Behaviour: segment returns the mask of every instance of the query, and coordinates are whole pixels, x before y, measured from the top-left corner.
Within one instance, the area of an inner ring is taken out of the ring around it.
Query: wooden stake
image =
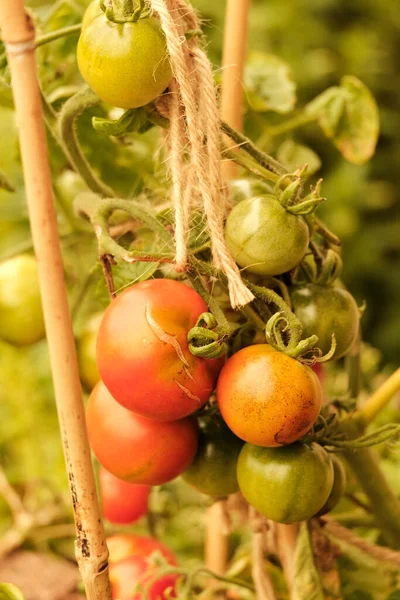
[[[222,118],[230,125],[239,131],[243,131],[243,98],[244,94],[243,83],[243,75],[247,46],[247,37],[249,14],[252,0],[227,0],[222,68],[222,91],[221,100]],[[234,178],[237,173],[237,165],[231,161],[226,161],[223,166],[226,179]]]
[[[221,114],[223,119],[238,130],[243,130],[243,91],[242,78],[246,53],[247,41],[248,18],[251,4],[251,0],[227,0],[225,24],[222,81],[222,101]],[[225,572],[228,560],[229,548],[229,536],[224,527],[225,520],[223,516],[224,507],[221,502],[217,502],[208,509],[206,519],[205,561],[208,568],[220,574]],[[236,175],[236,165],[231,161],[223,162],[223,179],[228,180]]]
[[[76,553],[88,600],[112,600],[108,574],[108,552],[101,520],[89,447],[86,432],[84,411],[75,346],[64,278],[64,274],[54,206],[42,108],[36,72],[36,64],[34,52],[34,28],[31,20],[25,11],[23,0],[0,0],[0,24],[10,67],[24,173],[26,191],[34,248],[38,263],[40,286],[58,413],[77,532]]]

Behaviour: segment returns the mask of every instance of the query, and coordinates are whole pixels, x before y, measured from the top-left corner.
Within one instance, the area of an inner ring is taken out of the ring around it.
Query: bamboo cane
[[[244,94],[243,83],[243,75],[247,46],[247,38],[249,14],[252,0],[227,0],[222,67],[222,81],[221,106],[222,118],[232,127],[239,131],[243,131],[243,98]],[[237,166],[233,161],[224,163],[224,174],[227,180],[235,177],[237,172]]]
[[[222,79],[222,100],[221,113],[223,120],[240,131],[243,127],[243,91],[242,80],[247,44],[247,29],[251,0],[228,0],[226,8]],[[217,502],[208,509],[206,517],[206,531],[205,560],[208,567],[217,573],[222,574],[226,569],[229,550],[229,535],[224,526],[224,508],[223,503]],[[236,172],[236,165],[230,161],[223,164],[223,174],[226,181],[235,176]]]
[[[40,286],[58,414],[77,531],[76,556],[89,600],[112,600],[108,574],[108,555],[96,492],[95,483],[85,425],[85,418],[74,339],[68,305],[56,217],[54,206],[42,108],[37,77],[34,50],[34,29],[32,21],[25,11],[23,0],[0,0],[0,24],[9,62],[18,126],[27,200],[34,248],[38,263]]]

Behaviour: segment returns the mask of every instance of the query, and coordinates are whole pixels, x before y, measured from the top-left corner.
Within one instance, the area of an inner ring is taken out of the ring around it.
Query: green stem
[[[48,43],[61,38],[80,32],[82,27],[81,23],[78,24],[59,29],[39,37],[35,41],[35,47],[37,48]]]
[[[380,468],[376,453],[370,448],[361,448],[363,449],[345,451],[343,454],[360,483],[362,488],[369,500],[369,505],[375,517],[377,525],[381,530],[386,540],[391,547],[396,548],[400,548],[400,502],[389,485]],[[356,437],[364,431],[358,422],[354,419],[349,419],[341,424],[342,429],[346,428],[346,432],[352,437]]]
[[[264,333],[265,333],[265,325],[266,325],[262,319],[252,307],[248,305],[246,305],[240,309],[240,312],[244,315],[255,324],[256,328]]]
[[[276,184],[281,177],[266,169],[262,166],[256,162],[244,155],[239,152],[235,152],[227,148],[222,144],[222,153],[224,157],[229,159],[233,161],[240,166],[257,176],[265,180],[270,181]]]
[[[80,147],[75,131],[75,121],[86,109],[96,106],[100,103],[100,99],[90,89],[86,88],[70,98],[64,105],[59,117],[59,131],[63,145],[69,160],[75,169],[82,177],[85,182],[92,191],[104,197],[115,197],[114,191],[102,182],[93,171],[89,163],[85,157]]]
[[[269,126],[267,132],[269,136],[278,136],[308,124],[318,119],[315,115],[311,115],[304,113],[300,113],[300,114],[292,118],[274,126]]]
[[[393,397],[400,389],[400,367],[369,397],[369,399],[358,409],[356,419],[364,426],[365,426],[372,422],[375,418],[389,403]]]
[[[240,587],[247,589],[255,593],[255,588],[253,585],[238,579],[234,578],[225,577],[212,571],[205,567],[202,567],[197,570],[195,574],[203,573],[208,575],[214,579]]]
[[[351,399],[357,399],[360,393],[361,387],[361,356],[360,352],[361,346],[361,336],[360,331],[348,355],[346,356],[345,361],[346,370],[348,374],[348,387]]]
[[[315,217],[314,220],[314,227],[315,231],[329,243],[339,247],[341,246],[341,242],[339,238],[326,227],[319,219]]]
[[[280,176],[288,173],[287,169],[279,162],[267,154],[263,152],[248,138],[228,125],[225,121],[221,121],[221,130],[237,144],[257,161],[264,168]]]

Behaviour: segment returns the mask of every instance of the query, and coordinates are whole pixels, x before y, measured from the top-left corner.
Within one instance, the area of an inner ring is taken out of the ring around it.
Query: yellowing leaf
[[[296,102],[296,85],[293,80],[291,69],[287,63],[281,59],[273,55],[259,52],[250,53],[250,55],[245,67],[244,78],[245,87],[249,103],[252,109],[258,112],[273,111],[280,113],[287,113],[293,110]]]

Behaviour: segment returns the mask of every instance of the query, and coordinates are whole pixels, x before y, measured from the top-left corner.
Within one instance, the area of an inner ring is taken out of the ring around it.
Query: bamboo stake
[[[32,21],[25,11],[23,0],[0,0],[0,24],[10,67],[24,173],[26,191],[34,248],[38,263],[40,285],[58,413],[77,532],[76,556],[89,600],[112,600],[108,574],[108,555],[96,492],[95,483],[85,425],[85,419],[76,353],[68,304],[52,189],[41,100],[36,72],[34,29]]]
[[[226,10],[222,80],[222,102],[221,111],[222,119],[230,125],[240,131],[243,129],[243,93],[242,78],[246,53],[248,22],[251,0],[228,0]],[[206,517],[206,529],[205,560],[207,567],[219,574],[224,574],[227,565],[229,550],[229,534],[224,525],[224,512],[225,508],[223,502],[217,502],[208,509]],[[236,175],[236,165],[231,161],[223,163],[223,177],[228,180]]]
[[[227,0],[222,67],[222,82],[221,105],[222,118],[232,127],[239,131],[243,131],[243,75],[247,46],[247,38],[249,14],[252,0]],[[237,166],[233,161],[224,163],[224,174],[227,180],[237,175]]]

